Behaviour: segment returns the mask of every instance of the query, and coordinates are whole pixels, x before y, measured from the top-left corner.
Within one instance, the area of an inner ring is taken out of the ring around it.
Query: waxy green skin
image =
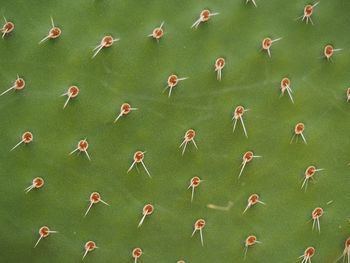
[[[206,262],[243,261],[244,239],[252,233],[263,243],[250,248],[245,262],[249,263],[268,258],[270,262],[294,262],[309,245],[317,249],[312,262],[332,262],[342,253],[344,242],[350,233],[349,217],[350,151],[348,146],[350,109],[345,95],[349,82],[349,36],[348,31],[350,3],[346,1],[321,1],[313,13],[314,26],[293,20],[301,15],[308,1],[257,0],[257,8],[242,1],[113,1],[109,0],[45,1],[34,4],[29,1],[1,1],[2,13],[15,24],[15,30],[0,41],[1,71],[0,86],[2,91],[11,86],[17,73],[26,80],[26,88],[19,92],[10,92],[0,98],[1,135],[0,140],[0,193],[1,259],[5,262],[81,262],[85,241],[94,240],[99,248],[85,256],[85,262],[132,262],[131,250],[139,246],[144,252],[139,262],[175,262],[180,258],[190,262]],[[246,139],[240,124],[232,134],[232,112],[237,104],[251,110],[243,117],[250,138]],[[140,149],[147,152],[144,160],[152,175],[151,180],[143,169],[126,172],[132,162],[133,153]],[[309,165],[325,168],[315,182],[310,182],[306,193],[300,188],[305,169]],[[325,208],[320,235],[307,223],[312,209],[318,206]],[[110,207],[95,205],[87,217],[82,217],[88,204],[87,196],[97,190],[109,203]],[[190,77],[175,87],[170,98],[162,94],[169,74]],[[189,144],[183,157],[178,147],[189,127],[195,130],[198,149]],[[50,14],[62,31],[60,38],[37,45],[50,28]],[[121,39],[109,48],[103,49],[92,61],[93,49],[106,34]],[[305,122],[305,134],[309,144],[289,142],[297,122]],[[237,179],[243,153],[250,150],[264,157],[247,164],[241,179]],[[204,248],[200,245],[199,235],[191,236],[194,221],[200,217],[206,220]],[[257,192],[268,205],[253,207],[243,216],[247,195]],[[294,104],[285,95],[280,99],[280,81],[284,76],[292,79]],[[87,137],[91,162],[83,154],[67,156],[78,141]],[[204,8],[221,13],[194,29],[189,28]],[[34,250],[38,227],[46,225],[60,232],[42,240]],[[191,203],[187,182],[195,175],[206,181],[196,191],[195,200]],[[72,85],[78,86],[81,93],[62,111],[65,97],[59,97]],[[113,123],[120,106],[124,101],[137,106],[138,110]],[[9,150],[26,130],[32,131],[35,139],[31,144],[19,146],[10,154]],[[154,203],[155,211],[138,230],[140,212],[145,203]],[[268,36],[272,38],[284,37],[271,47],[272,59],[261,51],[261,40]],[[45,187],[26,194],[22,191],[37,175],[45,179]],[[334,54],[332,63],[321,58],[325,44],[331,44],[344,50]],[[217,81],[213,65],[217,57],[224,57],[226,63],[221,82]],[[146,35],[163,21],[165,34],[159,43]],[[230,200],[235,203],[229,211],[207,209],[208,202],[225,207]]]

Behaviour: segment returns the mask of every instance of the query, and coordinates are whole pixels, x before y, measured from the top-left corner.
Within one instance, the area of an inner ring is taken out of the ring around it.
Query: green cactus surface
[[[311,262],[333,262],[343,254],[345,241],[350,235],[349,209],[350,191],[349,163],[350,105],[347,101],[347,90],[350,85],[350,34],[350,2],[346,0],[322,0],[315,6],[309,23],[302,19],[304,7],[317,1],[254,0],[258,7],[244,0],[137,0],[82,0],[66,1],[0,0],[0,14],[16,25],[12,32],[1,32],[5,35],[0,41],[0,93],[13,86],[17,76],[26,80],[22,90],[11,90],[0,97],[0,245],[0,263],[81,262],[87,241],[94,241],[98,248],[87,253],[84,262],[135,262],[131,251],[139,246],[143,252],[136,262],[175,263],[180,260],[190,263],[256,262],[263,263],[296,262],[308,246],[316,248]],[[240,118],[233,133],[234,111],[240,104],[246,109],[243,118],[248,137],[244,133]],[[119,40],[99,51],[94,59],[93,50],[107,34]],[[167,80],[172,73],[187,79],[178,82],[168,98]],[[194,129],[197,150],[190,137],[183,155],[180,146],[188,129]],[[61,31],[59,37],[40,42],[52,28],[50,16]],[[205,8],[216,14],[194,28],[190,28]],[[143,162],[152,177],[147,174],[141,163],[136,163],[127,174],[137,150],[145,152]],[[289,77],[294,104],[288,95],[288,90],[281,97],[281,79]],[[325,211],[319,219],[321,230],[317,230],[317,219],[313,230],[312,211],[319,206]],[[221,81],[216,79],[215,62],[221,56],[225,61]],[[239,179],[243,156],[248,150],[261,157],[246,163]],[[298,134],[291,143],[295,125],[300,122],[305,124],[304,135],[307,145]],[[89,197],[92,192],[98,192],[104,202],[93,204],[88,214],[83,217],[90,204]],[[306,170],[310,165],[323,170],[317,171],[301,189]],[[70,99],[65,109],[67,88],[74,85],[79,88],[78,96]],[[262,47],[262,40],[267,37],[281,40],[271,43],[271,58]],[[42,225],[59,232],[42,238],[35,248]],[[145,204],[153,204],[154,210],[138,228]],[[32,133],[33,141],[21,144],[11,151],[26,130]],[[158,41],[148,35],[163,22],[164,34]],[[36,176],[45,179],[42,187],[25,192]],[[206,224],[201,230],[204,243],[202,247],[199,228],[191,237],[197,219],[204,219]],[[123,115],[115,122],[123,103],[129,103],[135,110]],[[196,176],[201,179],[191,203],[191,178]],[[243,215],[251,194],[258,194],[261,202],[251,206]],[[330,60],[324,57],[324,47],[329,44],[336,50]],[[88,143],[87,153],[79,150],[70,155],[84,138]],[[259,242],[246,247],[246,237],[254,234]]]

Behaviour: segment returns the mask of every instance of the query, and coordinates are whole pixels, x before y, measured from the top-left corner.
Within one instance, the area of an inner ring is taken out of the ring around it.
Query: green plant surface
[[[302,14],[307,1],[256,0],[258,8],[242,0],[229,1],[175,0],[142,1],[104,0],[46,1],[0,0],[1,14],[15,23],[15,31],[0,41],[0,90],[10,87],[18,74],[26,80],[25,89],[8,93],[0,97],[0,172],[2,182],[0,188],[1,262],[81,262],[85,241],[94,240],[99,248],[87,255],[83,262],[134,262],[130,252],[137,246],[145,252],[137,262],[175,262],[181,259],[187,262],[243,262],[244,240],[253,233],[262,243],[249,248],[245,262],[295,262],[309,245],[317,249],[312,262],[333,262],[343,251],[345,239],[349,236],[349,164],[350,104],[346,102],[346,90],[349,85],[350,2],[345,0],[321,1],[313,13],[314,26],[295,19]],[[232,112],[239,104],[251,109],[243,115],[249,138],[245,138],[241,124],[232,132]],[[150,179],[141,166],[127,173],[136,150],[146,151],[144,162],[151,174]],[[326,169],[317,173],[306,191],[300,189],[305,169],[310,165]],[[107,33],[121,40],[106,48],[92,60],[93,49]],[[60,38],[37,45],[50,29],[50,14],[62,31]],[[171,73],[190,78],[181,82],[174,89],[170,98],[163,91]],[[183,157],[179,146],[189,128],[195,129],[198,151],[190,142]],[[195,29],[190,27],[204,8],[221,13]],[[289,143],[297,122],[304,122],[307,142]],[[322,232],[312,231],[311,212],[318,205],[326,211],[320,220]],[[280,98],[280,80],[286,76],[290,77],[295,104],[285,95]],[[89,194],[96,190],[110,206],[95,204],[87,216],[83,216],[89,204]],[[89,143],[90,162],[83,154],[68,155],[85,136]],[[80,87],[79,97],[71,99],[66,109],[61,109],[67,97],[60,97],[71,84]],[[237,180],[243,155],[248,149],[261,156],[246,165],[242,177]],[[283,39],[273,44],[271,59],[261,50],[261,40],[268,36]],[[191,238],[194,222],[199,218],[206,219],[203,248],[198,233]],[[39,237],[38,230],[43,224],[59,232],[41,240],[37,248],[32,248]],[[222,81],[215,80],[214,61],[221,56],[226,60]],[[242,214],[251,193],[258,193],[266,205],[257,205]],[[25,194],[23,190],[37,175],[44,178],[45,186]],[[146,36],[164,20],[165,36],[158,42]],[[27,129],[34,134],[33,142],[10,151]],[[137,109],[113,124],[123,102],[128,102]],[[329,43],[344,50],[335,53],[331,62],[323,58],[323,47]],[[191,190],[187,188],[192,176],[199,176],[203,181],[195,191],[194,202],[190,202]],[[143,206],[151,202],[156,209],[138,229]],[[226,206],[230,200],[234,204],[229,211],[210,209],[207,204]]]

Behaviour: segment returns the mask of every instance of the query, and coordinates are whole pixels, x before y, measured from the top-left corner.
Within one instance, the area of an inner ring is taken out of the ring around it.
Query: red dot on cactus
[[[84,246],[87,251],[92,251],[97,247],[95,242],[93,241],[89,241],[87,242],[86,242],[85,246]]]
[[[263,49],[267,50],[268,49],[271,47],[272,43],[272,42],[271,38],[264,38],[262,42],[262,45]]]
[[[196,187],[199,186],[200,182],[201,182],[200,178],[196,176],[197,177],[193,177],[191,180],[191,185],[192,187]]]
[[[178,82],[178,78],[176,74],[175,76],[174,74],[170,76],[169,75],[168,81],[168,85],[171,86],[176,86],[177,82]]]
[[[198,219],[195,223],[195,228],[198,229],[203,229],[204,228],[206,223],[204,219]]]
[[[256,236],[252,235],[251,235],[249,236],[248,236],[245,242],[246,246],[251,246],[255,244],[257,240]]]
[[[244,161],[248,162],[252,160],[254,156],[253,157],[253,152],[249,151],[245,153],[243,157]]]
[[[313,6],[311,5],[306,5],[304,9],[304,14],[306,17],[310,17],[312,15],[313,11]]]
[[[33,134],[31,132],[27,131],[28,132],[23,133],[22,137],[22,141],[27,144],[28,143],[32,142],[33,140]]]
[[[112,36],[107,36],[103,37],[103,38],[101,42],[101,45],[105,46],[103,47],[108,47],[112,46],[112,45],[114,41]]]
[[[68,90],[69,96],[72,98],[76,98],[74,97],[78,96],[79,92],[79,88],[76,86],[70,86]]]
[[[141,248],[135,248],[134,250],[133,248],[132,255],[134,258],[137,258],[141,257],[143,252],[142,252]]]
[[[44,182],[43,178],[39,177],[35,177],[37,178],[34,178],[32,183],[35,188],[39,188],[43,187],[44,183]]]
[[[58,38],[61,34],[61,32],[62,32],[60,28],[56,27],[52,27],[54,28],[51,28],[49,33],[50,37],[50,38],[54,39]]]
[[[99,193],[97,192],[93,192],[90,196],[90,202],[95,203],[97,203],[101,201],[101,198]]]
[[[153,213],[154,211],[154,206],[150,204],[148,204],[144,206],[143,210],[143,214],[149,215]]]
[[[46,226],[44,226],[40,228],[39,231],[39,235],[43,237],[47,237],[49,234],[49,228]]]
[[[141,151],[137,151],[136,153],[135,151],[134,157],[134,161],[137,162],[141,162],[144,158],[144,153]]]
[[[89,145],[87,141],[85,140],[80,140],[78,144],[78,147],[80,151],[86,151],[88,149]]]
[[[329,58],[333,55],[334,51],[334,49],[332,45],[326,45],[324,49],[324,55],[328,58]]]
[[[200,15],[200,16],[202,19],[202,21],[206,21],[209,20],[210,16],[210,11],[206,9],[202,11]]]
[[[7,34],[13,31],[15,27],[14,23],[13,23],[9,21],[5,23],[1,31],[6,34]]]

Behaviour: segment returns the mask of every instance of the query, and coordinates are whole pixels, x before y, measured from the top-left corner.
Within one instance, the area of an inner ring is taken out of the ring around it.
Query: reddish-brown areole
[[[40,227],[38,232],[40,236],[35,245],[34,248],[37,246],[42,239],[47,237],[52,233],[57,233],[57,231],[51,231],[47,226],[44,226]]]
[[[225,59],[223,58],[218,58],[215,63],[215,67],[220,69],[224,68],[225,64]]]
[[[55,26],[52,17],[51,18],[51,22],[52,26],[49,31],[46,37],[45,37],[38,43],[40,44],[45,41],[49,39],[55,39],[59,38],[62,32],[60,28]]]
[[[252,204],[250,205],[256,205],[254,204],[258,203],[259,200],[259,196],[256,194],[252,194],[248,199],[248,203]]]
[[[304,8],[304,16],[307,17],[311,17],[311,16],[313,12],[313,6],[311,5],[306,5]]]
[[[119,114],[114,121],[114,123],[118,121],[122,116],[127,115],[132,111],[135,110],[137,110],[137,108],[132,108],[130,104],[128,103],[123,103],[120,107],[120,112]]]
[[[169,87],[174,87],[176,86],[178,82],[178,78],[177,75],[172,74],[172,76],[171,74],[168,78],[168,82],[167,80],[168,84]]]
[[[49,36],[51,39],[55,39],[59,37],[60,36],[62,31],[61,30],[61,29],[57,27],[52,27],[54,28],[51,28],[49,32]]]
[[[96,247],[96,243],[93,241],[90,241],[86,242],[85,246],[84,246],[87,252],[88,251],[93,251]]]
[[[136,153],[135,151],[134,157],[134,161],[138,163],[142,162],[144,158],[144,153],[141,151],[137,151]]]
[[[253,158],[254,157],[253,152],[249,151],[247,151],[243,156],[243,161],[246,162],[250,162]]]
[[[22,90],[25,86],[25,82],[23,78],[17,78],[15,82],[14,88],[17,90]]]
[[[93,192],[90,194],[89,201],[90,199],[90,204],[84,215],[84,217],[88,214],[90,210],[93,205],[101,202],[102,203],[109,206],[109,204],[102,200],[100,194],[97,192]]]
[[[350,237],[346,239],[345,243],[345,247],[346,249],[350,249]]]
[[[186,149],[187,144],[190,142],[192,142],[197,150],[198,148],[194,139],[196,135],[196,132],[192,129],[190,129],[186,131],[184,135],[184,140],[182,142],[179,147],[180,149],[183,145],[182,155],[183,155]]]
[[[244,107],[243,106],[239,106],[235,109],[235,113],[238,115],[242,115],[244,112]]]
[[[32,184],[35,188],[39,188],[43,187],[44,183],[44,182],[43,178],[39,177],[37,177],[33,179]]]
[[[284,77],[284,79],[283,77],[280,83],[280,87],[282,95],[287,91],[288,95],[290,98],[293,104],[294,104],[293,96],[292,95],[292,91],[291,86],[290,88],[291,83],[290,79],[288,77]]]
[[[322,216],[324,211],[323,210],[322,208],[318,207],[314,209],[312,213],[312,219],[316,219],[321,217]]]
[[[7,34],[13,31],[15,27],[14,23],[13,23],[9,21],[4,24],[2,29],[1,30],[2,33]]]
[[[314,166],[310,166],[306,169],[305,174],[305,176],[308,178],[312,177],[316,172],[316,167]]]
[[[309,258],[313,257],[315,253],[315,248],[313,247],[309,247],[305,250],[304,255],[304,257]]]
[[[143,209],[143,214],[146,215],[150,215],[154,212],[154,208],[153,205],[149,204],[148,204],[144,206]]]
[[[204,219],[198,219],[195,223],[195,229],[198,229],[199,230],[204,228],[206,223]]]
[[[248,163],[253,160],[253,158],[257,157],[255,158],[262,157],[260,156],[254,156],[253,152],[252,151],[248,151],[243,154],[242,159],[243,160],[241,166],[241,168],[238,178],[240,178],[247,163]]]
[[[225,59],[223,58],[217,58],[215,62],[215,70],[217,73],[217,79],[220,80],[221,80],[222,72],[223,67],[224,69],[225,63]]]
[[[297,125],[296,123],[295,130],[295,134],[300,135],[298,134],[302,134],[305,128],[305,125],[302,123],[298,123]]]
[[[186,137],[184,137],[186,141],[190,141],[193,140],[196,134],[194,130],[192,129],[188,129],[190,130],[186,131],[185,136]]]
[[[129,113],[130,113],[131,109],[131,105],[127,103],[123,103],[121,106],[121,111],[123,115],[125,115]]]
[[[199,185],[201,181],[199,177],[196,176],[192,178],[191,181],[191,187],[195,187],[199,186]]]
[[[289,87],[290,85],[290,79],[285,77],[285,79],[284,77],[281,81],[281,89],[283,90]]]
[[[152,37],[156,39],[159,39],[163,36],[164,32],[162,28],[158,27],[159,28],[155,28],[152,33]]]
[[[74,149],[71,153],[70,151],[70,155],[79,150],[80,152],[84,152],[89,160],[90,162],[91,160],[91,159],[89,155],[87,150],[89,147],[89,145],[86,139],[86,138],[84,139],[79,141],[76,149]]]
[[[23,133],[22,137],[22,141],[27,144],[33,141],[33,134],[31,132],[27,131],[28,132]]]
[[[98,45],[93,49],[95,52],[92,57],[93,59],[103,48],[107,48],[112,46],[114,42],[118,41],[120,39],[113,39],[113,37],[109,35],[107,35],[102,38],[99,45]]]
[[[132,251],[132,256],[133,258],[137,258],[141,257],[143,252],[142,252],[141,248],[134,248]]]
[[[252,235],[251,235],[247,237],[245,243],[245,245],[246,247],[251,246],[255,244],[256,244],[257,239],[256,236]]]
[[[191,203],[193,200],[194,196],[194,192],[195,188],[196,188],[200,185],[201,181],[201,180],[198,176],[194,176],[196,177],[191,178],[189,187],[187,188],[192,188]]]
[[[324,49],[324,54],[327,59],[328,59],[333,55],[334,51],[334,49],[332,45],[326,45]]]
[[[85,140],[80,140],[78,144],[78,149],[81,151],[86,151],[88,149],[89,145],[87,141]]]
[[[201,22],[207,22],[210,18],[212,16],[218,15],[218,13],[211,13],[209,10],[205,9],[203,10],[202,10],[199,17],[192,26],[193,27],[197,28]]]
[[[74,97],[78,96],[79,92],[79,88],[76,86],[70,86],[68,89],[68,93],[71,98],[76,98]]]
[[[44,182],[43,178],[39,177],[37,177],[33,179],[31,185],[24,189],[26,192],[27,193],[33,189],[38,189],[44,186]]]
[[[243,210],[243,214],[251,207],[257,204],[258,203],[265,204],[264,202],[260,201],[258,194],[251,194],[248,199],[248,203],[244,211]]]
[[[234,114],[234,118],[237,119],[243,116],[245,110],[243,106],[237,106],[235,109]]]
[[[70,99],[73,98],[77,97],[79,93],[79,88],[76,86],[70,86],[67,91],[67,93],[65,93],[61,96],[67,95],[68,97],[63,107],[63,109],[66,107]]]
[[[151,176],[143,161],[145,155],[143,155],[147,152],[137,151],[136,151],[133,156],[133,160],[134,160],[130,167],[129,168],[127,172],[131,171],[135,164],[140,163],[141,163],[143,167],[147,173],[150,178]]]
[[[262,42],[262,48],[265,50],[269,49],[271,47],[272,43],[272,42],[271,38],[264,38]]]
[[[104,47],[108,47],[112,46],[112,45],[114,41],[113,37],[111,36],[107,36],[103,37],[103,38],[101,42],[101,45]]]
[[[50,234],[49,229],[47,226],[44,226],[40,228],[39,231],[39,235],[43,237],[46,237]]]
[[[90,198],[90,202],[95,203],[97,203],[101,201],[101,197],[99,193],[97,192],[93,192],[92,194],[91,192]]]
[[[200,15],[202,21],[205,22],[209,20],[210,16],[210,11],[206,9],[202,11]]]

